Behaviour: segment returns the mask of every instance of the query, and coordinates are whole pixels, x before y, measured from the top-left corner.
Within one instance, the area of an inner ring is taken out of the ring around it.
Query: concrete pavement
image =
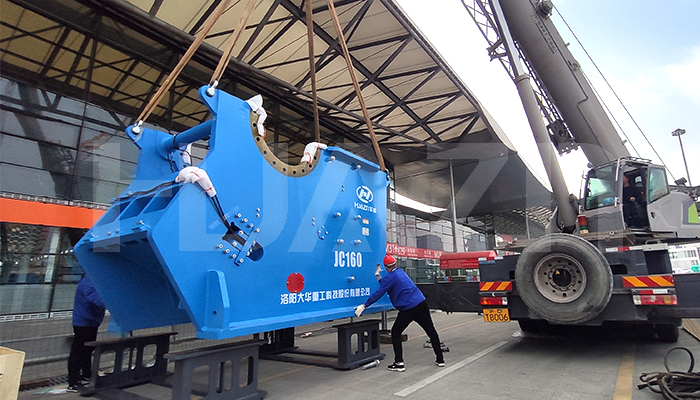
[[[268,400],[283,399],[316,400],[340,399],[345,400],[448,399],[514,399],[653,400],[662,398],[648,389],[638,390],[639,376],[642,372],[664,371],[663,357],[671,347],[682,346],[700,356],[700,342],[683,330],[678,343],[664,343],[641,338],[628,329],[577,329],[555,336],[523,336],[516,323],[484,323],[481,316],[473,314],[449,314],[438,312],[432,314],[441,339],[450,350],[445,355],[447,365],[443,368],[435,366],[432,350],[423,346],[427,339],[417,323],[408,327],[408,341],[404,342],[405,373],[390,372],[385,367],[394,360],[391,345],[382,344],[381,351],[387,355],[378,367],[366,370],[359,369],[344,371],[321,367],[265,360],[260,360],[258,388],[266,392]],[[305,350],[330,351],[337,349],[336,333],[332,330],[323,330],[304,338],[296,337],[296,345]],[[171,398],[171,389],[153,384],[145,384],[122,390],[135,399],[165,400]],[[52,395],[39,393],[47,389],[34,389],[20,393],[19,400],[33,400]],[[688,368],[687,355],[674,354],[671,361],[684,371]],[[84,398],[75,393],[59,395],[56,400],[70,400]],[[114,398],[112,393],[96,393],[95,398]],[[205,376],[204,372],[195,377],[196,382],[205,383]],[[66,385],[50,388],[60,390]]]

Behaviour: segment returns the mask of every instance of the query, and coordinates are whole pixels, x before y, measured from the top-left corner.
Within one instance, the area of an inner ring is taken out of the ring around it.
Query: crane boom
[[[529,1],[506,1],[501,4],[503,15],[511,34],[526,58],[537,72],[537,77],[542,83],[558,108],[570,131],[590,162],[595,166],[601,165],[630,155],[582,71],[579,64],[572,55],[550,18],[552,7],[551,1],[531,0]]]
[[[512,71],[512,76],[525,110],[528,121],[537,144],[538,149],[549,179],[557,205],[557,211],[555,215],[556,228],[571,234],[576,228],[576,211],[569,203],[569,192],[555,153],[550,141],[550,136],[541,116],[541,105],[531,83],[531,75],[526,72],[517,56],[517,51],[507,25],[503,18],[499,0],[492,0],[492,7],[506,54],[507,54]]]

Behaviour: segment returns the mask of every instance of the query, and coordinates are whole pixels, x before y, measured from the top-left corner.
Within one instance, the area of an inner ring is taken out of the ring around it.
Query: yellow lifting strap
[[[309,58],[310,77],[312,88],[312,105],[314,116],[314,137],[316,142],[320,142],[320,131],[317,92],[316,83],[315,56],[314,51],[313,18],[312,0],[305,0],[305,8],[307,31]]]
[[[171,71],[158,90],[146,105],[137,119],[135,130],[137,134],[142,124],[151,114],[175,81],[179,75],[206,37],[213,26],[221,16],[229,7],[233,0],[224,0],[218,5],[214,11],[207,19],[201,31],[196,35],[195,39],[179,61],[175,68]],[[236,28],[229,37],[227,47],[224,51],[217,67],[213,74],[209,85],[215,88],[229,62],[233,48],[255,5],[256,0],[249,0],[249,1]]]
[[[233,0],[223,0],[207,20],[201,31],[196,35],[195,39],[186,52],[155,94],[146,105],[137,120],[134,130],[137,134],[142,124],[150,115],[170,88],[208,34],[212,27],[229,6]],[[351,79],[369,131],[373,147],[381,170],[386,172],[386,167],[359,85],[337,14],[332,0],[327,0],[328,7],[333,20]],[[215,88],[220,80],[230,61],[233,49],[258,0],[249,0],[236,27],[229,37],[227,44],[209,83],[211,89]],[[309,34],[313,32],[313,22],[311,14],[311,0],[306,0],[307,28]],[[314,100],[315,130],[318,132],[315,79],[312,75],[312,88]],[[311,64],[310,71],[315,76],[313,44],[309,43]],[[310,42],[314,39],[309,35]],[[318,140],[318,133],[315,134]]]
[[[362,95],[349,52],[340,24],[337,14],[334,7],[333,0],[327,0],[328,7],[334,23],[337,33],[339,42],[341,46],[347,66],[360,105],[371,137],[373,147],[379,162],[380,169],[386,172],[386,167],[384,161],[366,106]]]
[[[245,26],[257,1],[255,0],[249,0],[242,14],[238,24],[229,37],[227,45],[222,55],[209,83],[211,87],[216,87],[228,65],[230,61],[233,49]]]

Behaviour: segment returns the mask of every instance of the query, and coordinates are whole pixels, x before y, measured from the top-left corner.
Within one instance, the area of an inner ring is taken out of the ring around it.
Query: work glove
[[[358,305],[360,306],[355,307],[355,314],[358,318],[364,312],[365,308],[366,308],[364,304]]]
[[[380,264],[377,264],[375,269],[375,273],[374,273],[377,278],[381,277],[380,276],[381,268]]]

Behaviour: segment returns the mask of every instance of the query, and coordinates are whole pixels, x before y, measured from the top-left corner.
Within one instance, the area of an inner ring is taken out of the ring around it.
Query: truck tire
[[[519,257],[515,269],[516,288],[521,298],[530,309],[551,323],[570,325],[587,322],[597,316],[607,305],[612,295],[613,283],[612,272],[607,261],[597,248],[585,240],[570,234],[553,233],[542,237],[527,247]]]

